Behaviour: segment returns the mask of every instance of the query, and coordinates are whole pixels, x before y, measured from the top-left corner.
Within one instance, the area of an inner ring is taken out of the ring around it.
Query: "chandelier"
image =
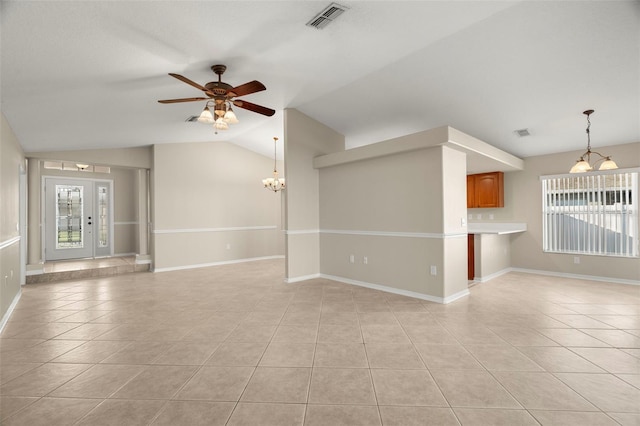
[[[225,101],[208,101],[199,117],[198,117],[197,121],[204,124],[212,124],[215,130],[229,130],[229,124],[237,124],[239,121],[233,111],[229,102]],[[213,114],[211,111],[210,107],[213,107]]]
[[[274,192],[277,192],[285,189],[285,178],[278,178],[278,173],[276,165],[276,161],[277,151],[276,145],[278,138],[274,136],[274,164],[273,177],[262,179],[262,182],[265,188],[270,190]]]
[[[601,162],[598,170],[612,170],[618,168],[617,164],[608,156],[605,156],[595,151],[591,151],[590,134],[590,116],[595,110],[587,110],[583,112],[587,117],[587,122],[588,124],[586,130],[588,143],[587,146],[587,151],[583,153],[571,169],[569,173],[582,173],[593,170],[597,164]],[[591,160],[591,154],[597,154],[600,158],[596,159],[592,165]]]

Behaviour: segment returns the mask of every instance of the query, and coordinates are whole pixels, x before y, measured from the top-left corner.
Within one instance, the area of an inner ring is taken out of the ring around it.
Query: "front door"
[[[56,260],[85,258],[99,256],[107,256],[112,254],[111,231],[111,182],[57,178],[45,178],[45,260]]]

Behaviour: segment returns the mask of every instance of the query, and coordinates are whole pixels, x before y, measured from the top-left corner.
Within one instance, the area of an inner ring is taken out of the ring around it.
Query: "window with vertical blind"
[[[638,221],[638,169],[627,169],[566,175],[542,176],[543,248],[544,252],[617,256],[624,257],[638,257]]]

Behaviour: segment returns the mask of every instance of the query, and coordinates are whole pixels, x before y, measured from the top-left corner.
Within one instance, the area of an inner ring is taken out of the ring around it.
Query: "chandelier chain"
[[[587,120],[588,124],[586,130],[588,141],[587,151],[589,152],[591,151],[590,136],[590,128],[591,124],[590,119],[590,114],[586,114],[587,116]]]

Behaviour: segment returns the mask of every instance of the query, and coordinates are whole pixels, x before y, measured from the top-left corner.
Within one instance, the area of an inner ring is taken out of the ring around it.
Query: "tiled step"
[[[120,262],[116,265],[104,265],[104,262],[95,261],[95,265],[91,266],[91,261],[88,261],[89,266],[85,260],[82,267],[77,269],[69,268],[63,268],[57,271],[53,267],[48,271],[45,267],[45,273],[36,275],[30,275],[26,277],[26,283],[28,284],[57,282],[61,281],[115,276],[120,275],[138,272],[148,272],[150,268],[150,264],[136,264],[133,262]]]

